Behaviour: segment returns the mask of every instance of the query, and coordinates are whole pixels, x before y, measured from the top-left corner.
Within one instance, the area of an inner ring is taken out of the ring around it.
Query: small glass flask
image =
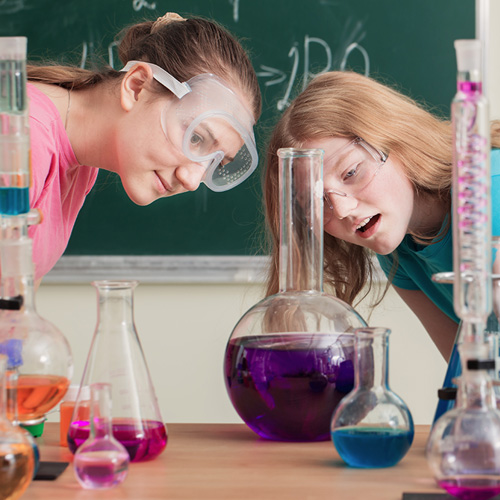
[[[350,305],[323,291],[323,150],[286,148],[278,151],[280,167],[279,182],[281,191],[280,208],[279,292],[260,301],[243,315],[233,330],[226,348],[224,370],[227,392],[236,411],[249,428],[263,438],[284,441],[320,441],[330,439],[330,421],[333,410],[345,395],[352,390],[354,381],[354,330],[367,324]]]
[[[111,411],[112,404],[111,399],[111,385],[104,383],[95,383],[90,387],[91,396],[90,415],[91,421],[89,438],[79,447],[74,456],[74,472],[80,484],[87,489],[107,489],[121,484],[126,477],[130,461],[128,452],[124,446],[113,437]]]
[[[475,359],[468,357],[463,351],[467,348],[469,343],[461,345],[460,355],[465,366],[458,384],[456,407],[442,415],[435,423],[429,436],[426,448],[426,455],[429,466],[439,485],[450,494],[459,498],[469,500],[486,500],[500,494],[500,412],[497,408],[491,377],[488,372],[494,368],[495,362],[489,359]],[[485,351],[489,351],[489,345],[485,345]]]
[[[13,500],[21,497],[31,482],[34,470],[34,452],[32,447],[26,436],[25,431],[18,426],[11,423],[7,417],[6,410],[7,397],[6,394],[6,374],[7,358],[3,353],[0,357],[0,498],[5,499]]]
[[[358,328],[355,333],[355,389],[343,399],[333,414],[331,425],[331,434],[333,442],[341,458],[350,466],[365,468],[378,468],[394,466],[402,459],[410,448],[414,438],[414,426],[411,414],[405,402],[388,387],[388,368],[389,328]]]
[[[136,462],[154,459],[165,449],[167,442],[167,431],[161,417],[156,397],[144,355],[135,326],[133,315],[133,292],[137,284],[137,281],[98,281],[91,283],[96,287],[98,299],[98,315],[96,328],[85,367],[70,423],[67,440],[70,451],[74,453],[81,444],[89,438],[90,424],[84,413],[89,403],[85,388],[95,383],[110,383],[113,403],[112,414],[112,429],[114,437],[125,446],[129,454],[131,462]]]

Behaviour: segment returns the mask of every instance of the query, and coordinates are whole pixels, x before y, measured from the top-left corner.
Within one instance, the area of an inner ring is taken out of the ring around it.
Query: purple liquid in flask
[[[354,352],[352,336],[333,334],[275,334],[232,339],[227,346],[225,360],[225,374],[226,386],[233,405],[240,416],[251,429],[263,438],[287,441],[318,441],[330,439],[330,424],[332,413],[344,395],[351,391],[354,382],[353,359]]]

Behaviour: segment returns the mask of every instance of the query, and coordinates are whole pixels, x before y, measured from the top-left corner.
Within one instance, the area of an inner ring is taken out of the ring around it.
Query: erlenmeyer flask
[[[5,376],[7,361],[6,355],[0,355],[0,498],[16,499],[20,497],[29,485],[32,479],[34,468],[34,454],[33,449],[25,434],[25,431],[10,422],[6,415],[6,391]]]
[[[95,383],[111,383],[113,404],[112,415],[112,426],[114,437],[125,446],[132,462],[151,460],[163,451],[167,443],[167,431],[161,417],[155,393],[134,322],[133,313],[133,293],[137,281],[97,281],[92,283],[97,288],[98,302],[98,313],[97,324],[76,400],[67,440],[69,449],[74,453],[81,444],[89,437],[90,428],[89,419],[81,419],[89,405],[84,388]]]
[[[353,391],[342,400],[332,416],[331,429],[333,442],[341,458],[349,465],[356,467],[369,468],[388,467],[397,464],[405,455],[410,448],[414,438],[414,426],[411,414],[405,402],[388,387],[388,354],[390,330],[383,328],[362,328],[355,331],[356,340],[355,349],[356,353],[355,376],[356,385]]]
[[[278,154],[280,161],[280,228],[280,292],[261,301],[244,314],[233,330],[226,348],[224,370],[226,387],[233,406],[245,423],[260,436],[268,439],[288,441],[316,441],[329,439],[331,414],[339,402],[353,387],[354,329],[367,325],[358,313],[345,302],[323,292],[323,193],[322,170],[323,151],[316,149],[279,149]]]

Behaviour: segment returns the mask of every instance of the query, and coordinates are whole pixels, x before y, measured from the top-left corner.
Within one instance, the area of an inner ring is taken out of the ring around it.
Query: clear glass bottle
[[[96,328],[86,363],[69,428],[67,441],[69,448],[74,454],[79,446],[88,439],[90,431],[90,421],[82,418],[89,403],[85,396],[84,388],[95,383],[111,383],[113,407],[112,418],[112,428],[114,437],[125,446],[130,456],[131,463],[154,459],[165,449],[167,442],[167,429],[161,417],[154,389],[144,355],[135,326],[133,315],[133,291],[137,285],[137,281],[97,281],[92,283],[96,287],[98,299],[98,315]]]
[[[9,499],[15,499],[20,498],[31,482],[34,470],[34,458],[33,449],[23,430],[18,426],[12,424],[7,417],[6,410],[6,397],[7,399],[5,378],[7,363],[7,358],[3,353],[0,357],[0,498]]]
[[[259,302],[243,315],[233,330],[226,348],[224,370],[227,392],[236,411],[246,424],[261,437],[274,440],[293,441],[316,441],[329,439],[331,414],[339,402],[353,388],[354,329],[367,325],[360,315],[346,303],[323,292],[323,194],[322,171],[323,151],[316,149],[280,149],[278,153],[280,164],[280,249],[279,292]]]
[[[112,416],[111,385],[104,383],[95,383],[90,386],[91,397],[90,412],[90,432],[89,437],[76,451],[73,462],[75,475],[82,486],[87,489],[107,489],[121,484],[127,476],[130,459],[126,448],[113,437],[112,424]]]
[[[38,315],[35,304],[34,277],[32,255],[32,241],[27,235],[28,216],[20,215],[15,217],[1,217],[0,260],[2,271],[0,281],[0,343],[10,339],[16,339],[21,342],[22,348],[19,354],[17,397],[18,405],[17,411],[19,420],[22,425],[33,425],[44,421],[46,414],[59,403],[68,388],[73,372],[73,361],[70,346],[63,334],[52,323]]]
[[[500,493],[500,430],[500,413],[496,406],[496,401],[489,372],[494,366],[494,360],[481,358],[475,359],[468,357],[473,351],[477,351],[477,344],[469,351],[469,345],[463,345],[460,354],[465,366],[458,385],[456,407],[442,415],[435,423],[429,436],[426,448],[426,455],[429,466],[438,484],[450,494],[459,498],[470,500],[487,500]],[[483,349],[486,353],[491,348],[487,344]]]
[[[405,402],[388,387],[388,372],[389,328],[358,328],[355,333],[356,340],[355,349],[356,356],[355,373],[355,386],[353,391],[343,399],[333,414],[331,424],[331,434],[333,442],[341,458],[350,466],[364,468],[377,468],[394,466],[402,459],[410,448],[414,438],[414,426],[411,414]]]

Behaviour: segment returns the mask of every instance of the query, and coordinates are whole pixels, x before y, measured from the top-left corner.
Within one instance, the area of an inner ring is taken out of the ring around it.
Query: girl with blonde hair
[[[264,187],[267,222],[273,242],[272,261],[267,293],[276,293],[278,285],[279,216],[278,165],[277,150],[282,147],[320,148],[324,150],[324,274],[326,283],[337,297],[354,306],[370,292],[376,271],[373,262],[374,254],[397,292],[418,317],[445,359],[450,357],[459,321],[453,309],[453,294],[451,285],[433,283],[433,273],[453,270],[451,218],[452,155],[452,133],[450,121],[439,118],[408,97],[373,79],[353,72],[329,72],[316,77],[283,114],[273,132],[268,148]],[[500,200],[500,150],[493,149],[491,155],[493,214]],[[491,124],[491,143],[493,148],[500,148],[500,121]],[[500,220],[493,220],[493,234],[500,234]]]

